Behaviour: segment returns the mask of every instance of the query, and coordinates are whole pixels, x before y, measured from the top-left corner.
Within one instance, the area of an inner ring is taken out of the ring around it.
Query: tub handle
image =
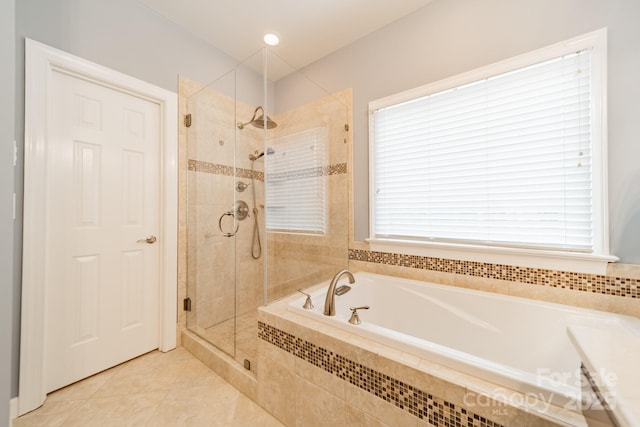
[[[313,309],[314,307],[311,300],[311,296],[300,289],[298,289],[298,292],[306,296],[306,300],[303,306],[304,309]]]
[[[351,316],[349,320],[349,323],[356,325],[362,324],[361,323],[361,321],[357,312],[357,310],[369,309],[371,307],[367,306],[362,306],[358,307],[349,307],[352,312]]]

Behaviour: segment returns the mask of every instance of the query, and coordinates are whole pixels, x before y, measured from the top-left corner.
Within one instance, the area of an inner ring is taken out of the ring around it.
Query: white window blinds
[[[327,137],[326,128],[320,127],[275,139],[271,142],[274,152],[266,159],[266,222],[267,228],[273,231],[281,231],[315,233],[326,233],[326,178],[325,174]]]
[[[591,96],[591,49],[574,53],[398,104],[385,106],[371,111],[373,192],[372,237],[470,243],[589,252],[593,249],[592,217]]]

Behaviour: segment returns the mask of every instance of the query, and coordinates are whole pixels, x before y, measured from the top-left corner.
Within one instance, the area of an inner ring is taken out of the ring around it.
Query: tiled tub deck
[[[302,316],[287,310],[287,304],[298,297],[294,296],[258,310],[258,403],[288,426],[340,425],[359,426],[412,426],[425,425],[465,427],[523,426],[587,426],[584,417],[578,413],[440,365]]]

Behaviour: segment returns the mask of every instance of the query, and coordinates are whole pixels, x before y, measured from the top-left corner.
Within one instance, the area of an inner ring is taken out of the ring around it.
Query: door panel
[[[72,259],[75,261],[73,283],[74,290],[73,297],[73,329],[75,332],[72,342],[72,346],[77,346],[98,339],[99,333],[99,322],[98,311],[100,299],[99,285],[100,269],[100,258],[97,254],[88,256],[77,256]]]
[[[44,239],[46,255],[45,294],[48,310],[45,316],[45,389],[49,392],[157,348],[159,343],[159,245],[144,242],[145,238],[159,232],[160,190],[160,107],[153,102],[67,74],[53,72],[50,95],[47,164],[47,234]]]

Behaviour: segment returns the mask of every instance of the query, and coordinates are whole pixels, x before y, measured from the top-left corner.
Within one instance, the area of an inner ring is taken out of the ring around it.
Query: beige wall
[[[327,147],[327,163],[322,171],[327,187],[327,233],[322,235],[275,232],[268,232],[268,266],[267,270],[268,300],[272,301],[295,292],[297,290],[327,280],[338,271],[348,266],[348,232],[349,228],[348,203],[348,154],[351,141],[351,133],[344,126],[351,126],[350,108],[352,95],[349,89],[340,92],[275,115],[274,119],[279,125],[269,135],[275,139],[318,127],[326,127],[328,136]]]

